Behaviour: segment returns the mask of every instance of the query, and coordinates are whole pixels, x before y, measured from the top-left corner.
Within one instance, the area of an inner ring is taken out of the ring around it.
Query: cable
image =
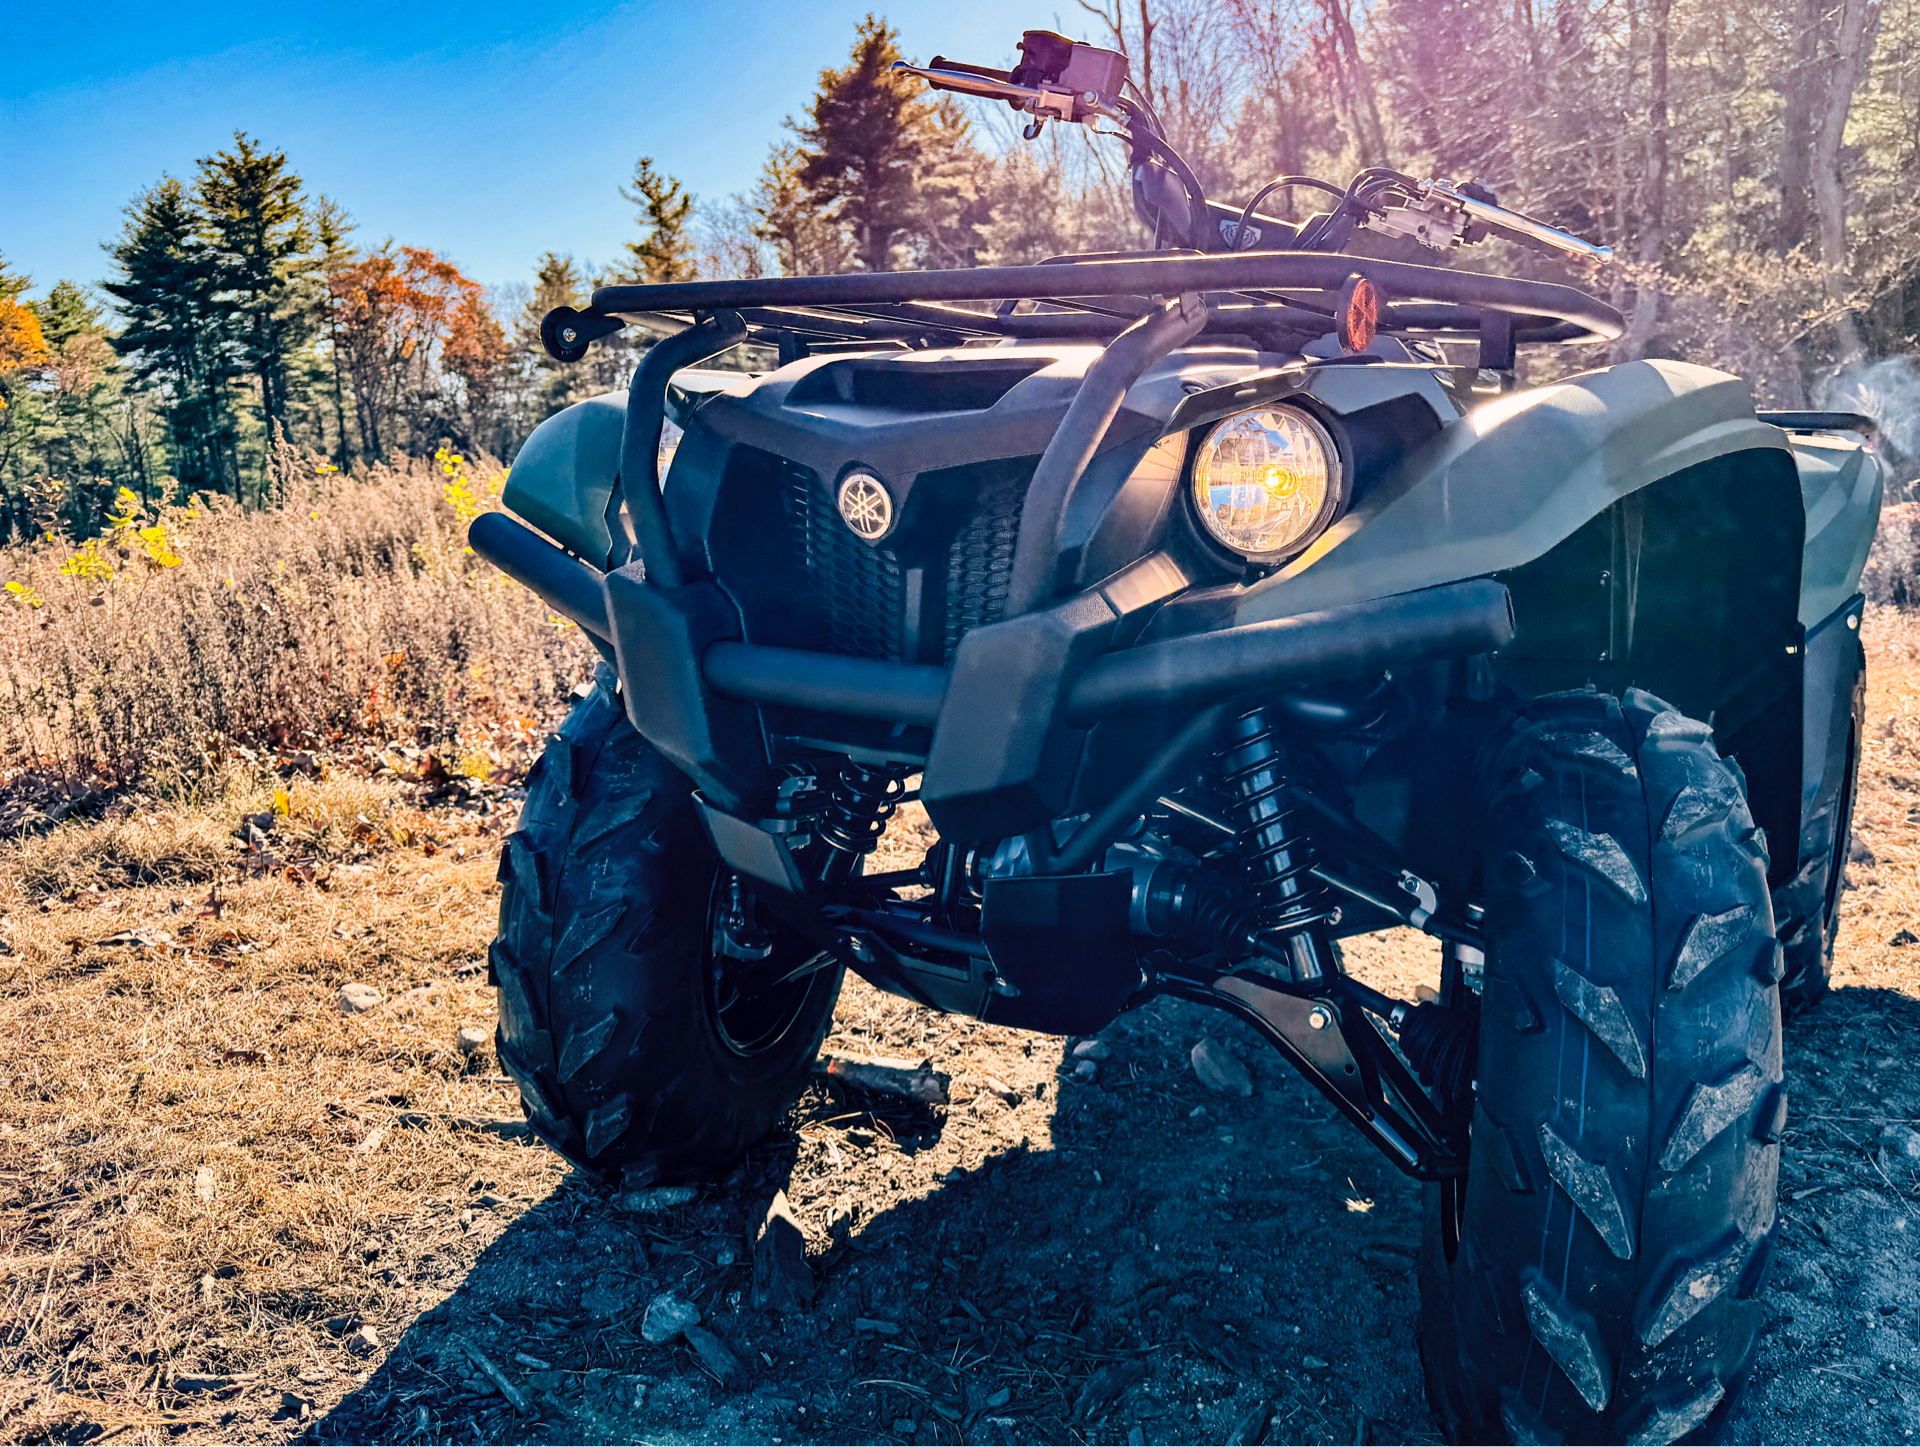
[[[1367,211],[1381,209],[1373,203],[1378,196],[1399,187],[1410,188],[1406,193],[1411,199],[1416,182],[1405,174],[1388,167],[1368,167],[1355,174],[1341,196],[1341,203],[1324,216],[1319,225],[1310,227],[1301,233],[1298,244],[1301,250],[1315,250],[1330,234],[1337,223],[1358,209],[1363,217]]]
[[[1276,190],[1298,186],[1315,188],[1344,199],[1344,194],[1337,186],[1308,176],[1281,175],[1274,178],[1259,189],[1247,204],[1241,215],[1234,234],[1233,248],[1237,251],[1242,249],[1240,238],[1244,236],[1258,205]]]

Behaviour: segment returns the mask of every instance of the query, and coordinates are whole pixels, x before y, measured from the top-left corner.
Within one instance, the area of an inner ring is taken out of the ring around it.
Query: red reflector
[[[1343,349],[1349,354],[1362,352],[1371,344],[1377,332],[1382,299],[1380,289],[1367,277],[1355,275],[1349,277],[1341,291],[1337,323],[1339,340]]]

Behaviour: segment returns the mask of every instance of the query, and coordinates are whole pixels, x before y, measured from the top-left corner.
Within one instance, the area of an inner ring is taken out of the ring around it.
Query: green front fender
[[[1511,570],[1540,558],[1622,498],[1658,480],[1704,462],[1738,452],[1763,452],[1775,463],[1792,459],[1785,433],[1757,419],[1746,383],[1728,374],[1684,362],[1642,361],[1577,375],[1562,382],[1498,398],[1476,407],[1411,456],[1312,547],[1280,573],[1244,591],[1237,603],[1236,622],[1252,623]]]

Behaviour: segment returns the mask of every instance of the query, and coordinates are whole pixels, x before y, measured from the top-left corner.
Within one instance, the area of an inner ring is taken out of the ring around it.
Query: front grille
[[[1017,475],[990,481],[983,489],[975,510],[948,548],[945,605],[943,658],[949,661],[963,634],[977,626],[998,621],[1004,613],[1030,468]]]
[[[783,464],[787,513],[807,579],[821,612],[831,651],[872,658],[899,659],[902,655],[903,569],[890,551],[863,543],[847,526],[816,473],[788,461]]]
[[[782,461],[782,495],[796,559],[801,562],[826,645],[836,652],[871,658],[948,661],[966,632],[1003,617],[1025,493],[1036,460],[1027,458],[975,464],[922,475],[914,485],[944,499],[966,498],[944,533],[901,527],[917,538],[915,557],[905,560],[890,547],[864,544],[844,523],[827,486],[817,474],[795,463]]]

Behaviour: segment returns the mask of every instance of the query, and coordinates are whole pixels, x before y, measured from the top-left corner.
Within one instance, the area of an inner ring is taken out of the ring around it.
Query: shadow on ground
[[[926,1179],[955,1130],[935,1114],[823,1088],[808,1092],[789,1127],[750,1158],[744,1177],[658,1218],[624,1214],[608,1196],[572,1181],[510,1223],[443,1306],[415,1322],[377,1373],[311,1430],[315,1440],[846,1441],[1353,1440],[1365,1416],[1383,1440],[1433,1440],[1413,1375],[1413,1271],[1419,1192],[1376,1158],[1251,1035],[1220,1015],[1162,1000],[1104,1032],[1113,1053],[1090,1082],[1057,1040],[1033,1041],[1052,1108],[1043,1140],[1005,1146],[975,1166]],[[787,1189],[808,1232],[817,1293],[810,1310],[781,1314],[751,1309],[749,1233],[776,1189]],[[666,1290],[691,1301],[743,1368],[723,1386],[683,1342],[654,1347],[639,1335],[646,1304]],[[1250,1065],[1250,1097],[1214,1095],[1195,1081],[1186,1054],[1204,1032],[1238,1050]],[[487,1382],[457,1338],[468,1340],[512,1378],[533,1409],[521,1414]],[[829,1155],[799,1149],[824,1124],[836,1139]]]
[[[573,1180],[505,1226],[448,1301],[415,1322],[368,1382],[310,1429],[314,1441],[960,1442],[1437,1441],[1418,1385],[1414,1269],[1421,1198],[1241,1027],[1213,1013],[1163,1000],[1118,1023],[1101,1038],[1113,1051],[1092,1080],[1058,1041],[1034,1041],[1053,1104],[1044,1139],[1003,1146],[964,1169],[944,1168],[957,1128],[948,1116],[818,1087],[733,1181],[661,1216],[626,1214],[607,1195]],[[1883,1125],[1916,1116],[1912,1055],[1920,1003],[1889,991],[1842,990],[1788,1030],[1794,1116],[1783,1165],[1783,1220],[1762,1355],[1730,1440],[1905,1441],[1920,1422],[1914,1160],[1892,1160],[1876,1144]],[[809,1310],[752,1310],[750,1233],[776,1189],[787,1190],[806,1229],[817,1293]],[[683,1340],[652,1346],[640,1334],[647,1303],[669,1290],[692,1304],[740,1368],[725,1382]],[[1251,1096],[1214,1095],[1195,1081],[1186,1053],[1206,1033],[1249,1063]],[[476,1364],[468,1343],[498,1367],[527,1405],[517,1409]]]

